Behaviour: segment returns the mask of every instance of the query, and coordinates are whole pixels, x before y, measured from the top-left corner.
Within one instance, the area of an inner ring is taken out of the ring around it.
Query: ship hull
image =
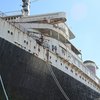
[[[0,74],[2,78],[5,88],[6,92],[8,96],[9,100],[66,100],[64,96],[57,85],[48,67],[50,67],[46,62],[20,48],[9,42],[1,38],[0,39]],[[86,86],[80,82],[76,80],[70,76],[66,74],[60,70],[53,66],[51,66],[54,73],[55,73],[56,77],[60,84],[62,88],[65,92],[67,96],[68,96],[70,100],[94,100],[94,99],[99,97],[100,95],[100,94]],[[0,86],[0,96],[2,99],[0,100],[6,100],[3,89],[1,83]]]

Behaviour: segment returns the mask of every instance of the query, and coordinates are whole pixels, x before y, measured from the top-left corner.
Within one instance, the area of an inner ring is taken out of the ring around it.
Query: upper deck
[[[81,54],[79,50],[72,44],[69,41],[69,40],[74,38],[75,37],[74,35],[65,23],[66,20],[64,16],[65,16],[65,15],[61,13],[61,17],[59,12],[55,14],[56,13],[52,14],[41,15],[35,16],[27,16],[25,17],[20,15],[16,16],[13,16],[1,17],[5,20],[11,24],[17,27],[21,30],[28,35],[30,34],[35,35],[33,34],[38,34],[42,35],[41,34],[45,37],[49,37],[49,40],[52,41],[56,40],[56,42],[52,42],[53,44],[50,43],[51,47],[53,46],[51,45],[58,45],[59,42],[62,49],[61,50],[58,48],[59,49],[59,53],[65,50],[66,53],[66,47],[69,51],[68,50],[70,56],[71,55],[72,60],[73,59],[75,58],[76,62],[78,62],[80,63],[78,64],[74,64],[78,67],[80,66],[78,65],[80,64],[82,67],[82,72],[83,72],[87,75],[98,84],[99,84],[99,80],[96,76],[91,74],[91,70],[90,72],[87,68],[86,69],[81,59],[78,58],[78,55]],[[74,63],[74,61],[71,61],[71,63]],[[61,56],[62,56],[62,54],[58,54]],[[58,16],[56,15],[59,15],[60,16]],[[56,17],[56,16],[57,16],[57,20]],[[90,74],[87,74],[88,73]]]
[[[4,19],[10,22],[14,23],[18,24],[17,23],[21,25],[27,29],[31,29],[35,28],[33,29],[39,30],[42,34],[43,32],[46,33],[50,33],[51,30],[54,35],[58,34],[61,35],[60,37],[62,36],[64,41],[66,39],[70,40],[68,39],[73,39],[75,37],[74,34],[73,34],[65,23],[67,19],[66,18],[66,14],[63,12],[59,12],[57,13],[53,13],[40,15],[34,16],[23,16],[19,15],[15,16],[9,16],[3,17]],[[30,30],[32,31],[34,30]]]

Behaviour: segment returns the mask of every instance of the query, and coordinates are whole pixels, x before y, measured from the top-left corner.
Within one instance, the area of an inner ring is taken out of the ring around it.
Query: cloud
[[[87,15],[87,8],[86,4],[79,2],[81,3],[74,3],[71,10],[71,16],[73,20],[77,21],[85,19]]]

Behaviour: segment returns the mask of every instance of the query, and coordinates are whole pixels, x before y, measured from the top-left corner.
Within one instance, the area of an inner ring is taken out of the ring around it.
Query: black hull
[[[7,94],[9,98],[9,100],[66,100],[65,98],[57,86],[48,68],[46,63],[40,59],[29,53],[8,42],[3,39],[0,38],[0,73],[2,77]],[[93,100],[96,98],[100,97],[100,94],[99,94],[93,90],[66,74],[56,68],[52,66],[52,68],[59,82],[66,93],[70,99],[71,100]],[[1,84],[0,85],[0,100],[6,100]]]

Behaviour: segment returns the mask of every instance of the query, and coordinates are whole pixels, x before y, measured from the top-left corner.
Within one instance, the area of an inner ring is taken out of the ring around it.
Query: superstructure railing
[[[78,71],[82,74],[85,74],[83,75],[87,77],[87,79],[92,80],[88,83],[91,84],[93,88],[97,88],[97,90],[99,86],[100,88],[100,79],[95,75],[97,74],[95,74],[89,69],[85,66],[81,58],[73,52],[70,48],[66,47],[66,43],[65,46],[63,43],[59,42],[59,47],[57,48],[60,48],[56,50],[58,51],[52,51],[52,46],[49,47],[51,48],[49,48],[51,52],[52,52],[61,58],[65,60],[63,61],[65,61],[69,62],[74,69]],[[86,80],[85,77],[81,77],[85,80]],[[49,45],[51,45],[50,43]]]
[[[79,57],[77,57],[77,55],[74,54],[71,50],[68,49],[66,50],[67,53],[66,55],[67,57],[66,58],[69,59],[70,63],[72,63],[74,65],[79,68],[78,69],[80,69],[82,72],[85,73],[88,77],[90,77],[91,79],[94,80],[97,84],[100,85],[100,81],[97,76],[84,65],[83,62],[81,61],[81,59],[79,59]],[[69,59],[70,58],[70,59]]]

